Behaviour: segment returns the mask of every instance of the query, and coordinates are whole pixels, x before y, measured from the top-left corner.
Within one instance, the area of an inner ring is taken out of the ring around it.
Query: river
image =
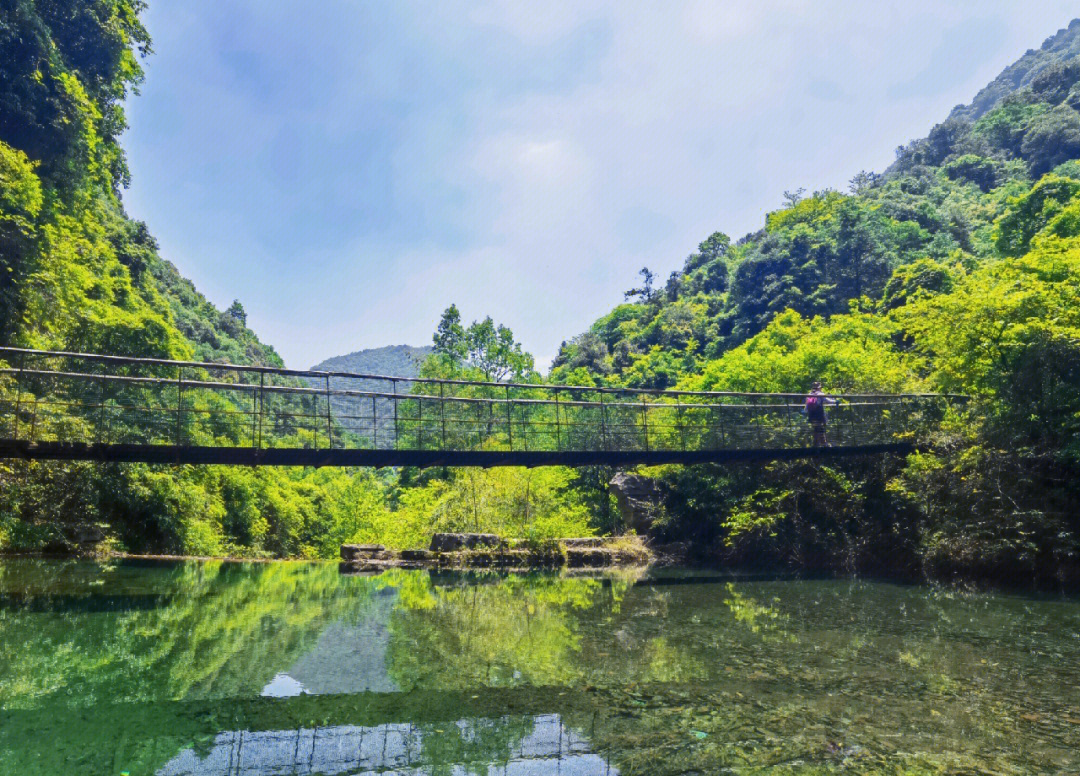
[[[376,576],[343,576],[332,563],[90,562],[21,560],[0,561],[0,773],[13,775],[262,776],[293,774],[480,774],[496,776],[616,774],[1015,774],[1080,773],[1080,600],[1067,597],[971,592],[870,581],[738,577],[700,570],[623,571],[590,577],[549,574],[475,576],[396,570]]]

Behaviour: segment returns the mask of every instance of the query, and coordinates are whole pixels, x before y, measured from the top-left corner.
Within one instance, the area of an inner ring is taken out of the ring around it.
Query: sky
[[[220,308],[238,298],[248,312],[248,324],[295,369],[370,346],[428,344],[443,309],[457,303],[465,322],[490,316],[507,325],[544,368],[566,341],[620,302],[644,265],[664,279],[714,230],[737,238],[760,227],[789,190],[844,189],[856,171],[885,169],[900,144],[922,136],[1009,64],[1080,14],[1080,2],[993,0],[718,0],[505,2],[424,0],[152,0],[144,18],[155,42],[140,95],[131,99],[125,144],[135,181],[123,197],[131,215],[147,222],[167,258]]]

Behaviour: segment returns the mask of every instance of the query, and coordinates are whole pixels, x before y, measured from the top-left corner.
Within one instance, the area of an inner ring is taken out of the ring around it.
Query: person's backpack
[[[820,417],[824,415],[824,403],[823,396],[815,394],[811,394],[806,397],[805,404],[806,415],[811,418]]]

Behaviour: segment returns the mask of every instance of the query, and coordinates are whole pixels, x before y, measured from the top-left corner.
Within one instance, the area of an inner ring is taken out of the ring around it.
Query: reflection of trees
[[[139,570],[133,575],[129,567],[69,564],[59,577],[56,564],[9,563],[1,567],[4,591],[19,591],[19,606],[0,607],[0,693],[4,709],[31,706],[54,697],[69,705],[89,705],[106,699],[111,702],[215,696],[256,696],[263,685],[310,647],[326,624],[356,611],[367,599],[368,587],[358,587],[343,596],[336,566],[321,564],[264,564],[248,567],[219,563],[171,565]]]
[[[591,752],[588,742],[567,730],[558,714],[451,719],[440,724],[389,723],[370,726],[344,725],[313,728],[226,731],[216,736],[206,750],[183,749],[157,772],[157,776],[277,776],[296,773],[329,776],[363,773],[368,774],[391,772],[400,776],[448,776],[452,774],[483,776],[494,772],[511,774],[538,773],[598,774],[606,771],[604,760]]]
[[[389,624],[392,636],[388,656],[388,670],[400,687],[455,688],[482,686],[550,685],[571,683],[580,675],[578,622],[572,613],[593,607],[602,589],[600,580],[545,576],[508,576],[493,584],[474,584],[455,587],[434,587],[426,574],[412,577],[413,588],[401,592],[402,607],[395,611]]]
[[[513,752],[534,729],[534,720],[530,717],[506,717],[498,719],[472,720],[468,725],[458,722],[422,726],[421,731],[423,743],[422,760],[431,776],[448,776],[461,772],[455,769],[455,765],[463,767],[467,773],[483,776],[488,773],[488,764],[508,761]]]
[[[585,578],[541,574],[525,576],[492,577],[484,583],[447,587],[433,586],[428,575],[405,572],[397,580],[401,605],[392,615],[388,670],[403,691],[415,687],[447,689],[476,687],[531,686],[618,686],[625,683],[686,682],[704,679],[715,669],[695,653],[695,644],[667,629],[670,592],[632,586],[632,574]]]
[[[789,618],[774,607],[758,602],[755,598],[740,591],[734,583],[727,583],[725,587],[726,594],[723,600],[724,605],[727,606],[736,622],[750,630],[753,634],[760,635],[763,640],[773,641],[777,640],[794,642],[798,639],[786,630],[785,626]]]

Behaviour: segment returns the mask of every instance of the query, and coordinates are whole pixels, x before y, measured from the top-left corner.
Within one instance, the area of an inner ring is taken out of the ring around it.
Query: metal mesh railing
[[[787,449],[813,446],[815,439],[803,411],[805,395],[677,391],[441,380],[120,357],[0,348],[0,438],[20,441],[214,448],[544,452],[630,452]],[[963,397],[922,394],[863,394],[843,396],[829,412],[828,433],[831,446],[862,446],[915,441],[941,420],[949,405]]]

